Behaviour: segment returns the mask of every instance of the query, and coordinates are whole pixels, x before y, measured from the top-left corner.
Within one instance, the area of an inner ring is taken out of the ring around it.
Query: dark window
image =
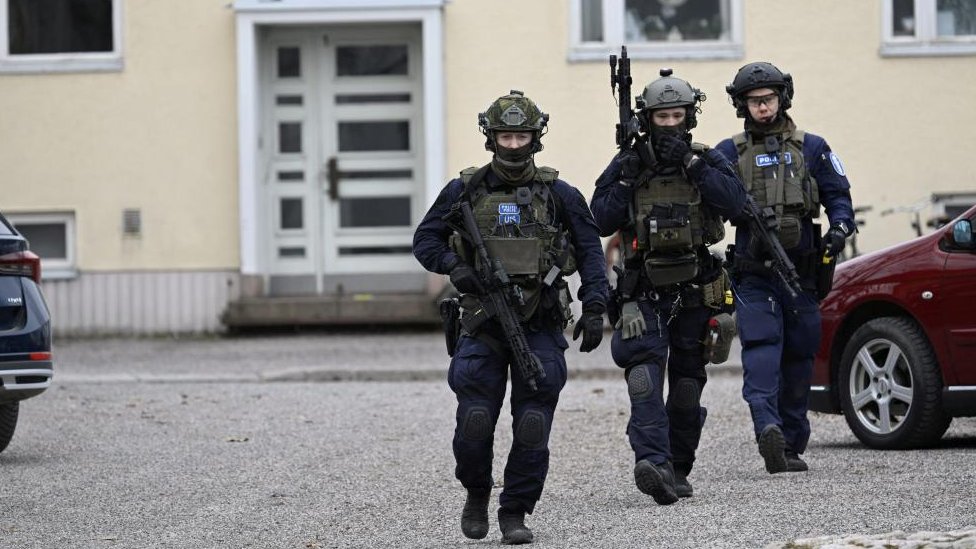
[[[287,182],[304,181],[304,171],[281,171],[277,173],[278,180],[282,182]]]
[[[723,20],[722,4],[729,0],[690,0],[681,3],[659,0],[625,0],[625,37],[627,41],[669,42],[695,40],[719,40],[728,32],[728,22]]]
[[[337,76],[344,76],[407,75],[408,62],[407,46],[403,45],[386,45],[382,46],[341,46],[336,48],[337,66]]]
[[[302,153],[302,126],[300,122],[283,122],[279,124],[279,153]]]
[[[892,21],[893,25],[892,32],[893,36],[914,36],[916,26],[914,8],[914,0],[892,0]]]
[[[303,210],[301,198],[284,198],[280,200],[280,229],[303,229]]]
[[[277,76],[280,78],[296,78],[301,76],[300,48],[296,47],[279,47],[277,50]]]
[[[603,23],[602,10],[603,8],[601,0],[581,0],[581,18],[582,22],[581,37],[581,42],[603,42]]]
[[[410,254],[413,249],[409,246],[387,246],[385,247],[340,247],[338,251],[340,256],[363,255],[383,255]]]
[[[336,95],[335,100],[336,104],[351,104],[374,103],[395,103],[410,102],[412,96],[408,93],[385,93],[383,94],[340,94]]]
[[[279,247],[278,250],[279,257],[284,258],[296,258],[305,257],[305,247]]]
[[[339,122],[339,151],[404,151],[409,150],[409,121],[380,121],[378,122]]]
[[[276,98],[276,104],[279,106],[299,106],[303,105],[303,96],[299,95],[277,95]]]
[[[17,230],[29,241],[30,249],[43,259],[67,259],[67,237],[65,223],[33,223],[25,222],[16,224]]]
[[[9,50],[10,54],[35,54],[101,52],[110,52],[114,51],[113,36],[113,0],[8,0],[8,28]]]
[[[410,197],[384,197],[382,198],[359,198],[341,199],[340,204],[340,227],[371,227],[410,226]]]

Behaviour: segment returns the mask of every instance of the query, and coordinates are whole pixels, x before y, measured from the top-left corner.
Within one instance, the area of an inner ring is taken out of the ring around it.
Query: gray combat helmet
[[[530,99],[524,96],[523,92],[518,90],[511,90],[509,94],[498,98],[491,104],[485,112],[479,113],[478,120],[481,131],[487,138],[485,148],[490,151],[495,151],[494,132],[502,131],[523,132],[531,132],[533,136],[533,153],[542,151],[541,137],[546,132],[549,115],[541,111],[537,105]]]
[[[786,112],[791,106],[791,100],[794,95],[793,81],[791,75],[783,72],[771,63],[765,62],[753,62],[741,67],[736,74],[732,83],[726,86],[726,90],[736,108],[736,113],[739,118],[747,118],[748,110],[745,98],[745,93],[752,90],[763,88],[767,88],[775,90],[779,96],[779,113]]]
[[[678,107],[684,107],[686,111],[686,127],[689,131],[697,126],[696,113],[700,112],[700,103],[706,100],[705,94],[698,89],[693,87],[685,80],[672,76],[673,72],[669,67],[659,70],[660,77],[647,85],[641,96],[644,105],[641,112],[642,120],[648,130],[650,126],[650,112],[658,109]]]

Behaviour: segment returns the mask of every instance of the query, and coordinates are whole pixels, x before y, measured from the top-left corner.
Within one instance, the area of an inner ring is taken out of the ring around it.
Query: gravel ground
[[[313,334],[243,339],[63,341],[56,345],[59,375],[50,391],[23,404],[17,436],[0,458],[0,548],[204,547],[306,548],[498,546],[500,536],[493,519],[487,540],[466,540],[457,527],[464,493],[454,478],[450,447],[455,401],[443,379],[447,361],[436,333],[324,336]],[[784,547],[976,547],[976,510],[973,497],[976,418],[957,419],[938,448],[905,452],[876,452],[859,445],[840,416],[814,415],[808,474],[767,475],[756,451],[736,365],[715,369],[703,396],[710,412],[692,480],[696,496],[664,508],[634,487],[631,454],[624,432],[630,405],[619,372],[606,366],[607,345],[592,356],[569,354],[576,375],[564,390],[552,432],[550,478],[535,514],[528,519],[540,547]],[[345,378],[356,370],[376,372],[377,380],[413,371],[419,381],[315,383],[271,380]],[[495,470],[498,481],[511,439],[510,416],[506,406],[496,432]],[[401,367],[389,367],[392,354]]]

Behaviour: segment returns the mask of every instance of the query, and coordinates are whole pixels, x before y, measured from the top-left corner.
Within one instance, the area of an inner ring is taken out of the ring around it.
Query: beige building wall
[[[737,118],[724,90],[738,68],[749,61],[768,60],[793,75],[796,89],[792,114],[799,127],[823,136],[842,160],[851,180],[854,206],[872,206],[857,242],[864,252],[914,237],[908,212],[881,217],[885,209],[912,206],[935,192],[976,191],[976,167],[952,152],[976,150],[976,107],[970,99],[976,95],[976,63],[972,56],[881,58],[882,0],[865,2],[785,0],[744,1],[744,59],[727,61],[634,60],[634,94],[657,76],[659,67],[669,67],[707,94],[695,139],[710,145],[741,130],[743,122]],[[614,152],[613,135],[616,111],[609,87],[608,62],[567,63],[569,0],[452,1],[446,9],[448,127],[447,173],[452,174],[466,166],[483,163],[489,158],[477,129],[477,115],[496,97],[512,88],[521,89],[551,115],[550,132],[537,162],[559,168],[562,177],[579,187],[588,199],[592,194],[593,182]]]
[[[140,0],[123,4],[123,71],[117,72],[22,75],[0,75],[0,102],[4,107],[0,133],[5,138],[0,150],[0,209],[11,212],[63,210],[75,212],[77,267],[83,271],[235,268],[239,263],[236,134],[234,18],[226,0]],[[122,210],[128,208],[142,210],[142,237],[122,237]]]

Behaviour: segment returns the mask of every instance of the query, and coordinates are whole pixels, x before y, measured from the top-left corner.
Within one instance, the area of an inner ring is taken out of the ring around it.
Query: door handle
[[[345,174],[339,170],[337,158],[333,156],[328,159],[326,167],[326,176],[328,184],[328,194],[331,200],[335,202],[338,198],[339,192],[339,182],[340,178],[345,176]]]

